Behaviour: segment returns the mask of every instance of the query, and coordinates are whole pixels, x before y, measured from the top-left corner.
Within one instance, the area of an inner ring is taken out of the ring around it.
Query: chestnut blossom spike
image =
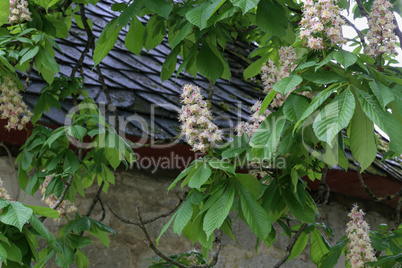
[[[183,105],[179,116],[179,120],[181,123],[181,135],[184,136],[188,144],[193,147],[194,151],[206,152],[218,145],[216,144],[222,140],[222,132],[212,121],[212,113],[208,108],[208,104],[202,97],[200,88],[194,85],[186,84],[183,88],[183,92],[181,95]]]
[[[300,24],[301,25],[300,32],[300,38],[310,48],[314,50],[321,50],[327,48],[327,40],[330,41],[330,46],[342,45],[346,43],[346,39],[342,35],[342,27],[345,23],[340,16],[339,11],[339,7],[336,0],[305,0],[303,7],[303,15]]]
[[[278,52],[279,56],[278,64],[276,65],[270,58],[267,63],[268,64],[263,64],[261,71],[261,77],[264,88],[264,93],[268,94],[272,91],[274,84],[289,76],[297,66],[295,63],[297,59],[296,53],[293,47],[281,47]],[[293,90],[289,91],[286,96],[282,95],[281,93],[277,93],[275,97],[270,105],[271,108],[282,106],[286,99]],[[298,93],[309,98],[314,97],[309,91]]]
[[[240,122],[236,127],[235,131],[236,131],[238,136],[242,136],[245,132],[249,138],[255,133],[262,122],[269,116],[270,112],[267,108],[260,116],[261,103],[258,99],[255,103],[250,109],[253,113],[249,120],[249,122]]]
[[[28,8],[28,1],[26,0],[10,0],[10,12],[8,20],[8,23],[11,25],[21,23],[25,21],[32,21],[31,14],[31,13]]]
[[[364,267],[364,264],[368,262],[373,262],[377,260],[375,256],[374,251],[371,244],[369,236],[369,226],[366,221],[363,220],[364,212],[355,204],[348,216],[352,219],[347,225],[346,233],[349,240],[347,247],[347,252],[346,259],[350,264],[352,268]]]
[[[393,14],[390,10],[392,4],[387,0],[375,0],[372,6],[370,17],[368,22],[369,26],[369,30],[367,34],[368,45],[365,50],[366,54],[375,58],[377,56],[386,54],[391,55],[397,55],[396,46],[397,38],[394,32],[395,26],[393,22]]]
[[[52,208],[56,203],[59,198],[54,195],[56,194],[50,194],[49,196],[45,197],[46,190],[48,185],[53,178],[54,178],[54,174],[45,177],[45,180],[41,186],[40,184],[40,188],[42,196],[42,200],[48,207]],[[78,211],[77,207],[69,200],[63,200],[60,204],[56,210],[59,213],[60,217],[64,217],[68,214],[70,213],[74,213]],[[60,221],[60,219],[54,219],[55,222]]]
[[[1,94],[0,99],[0,105],[1,119],[8,119],[8,123],[5,127],[9,130],[14,129],[22,130],[31,119],[32,113],[28,108],[19,92],[18,88],[12,77],[6,76],[3,83],[1,84],[0,89]]]
[[[8,192],[3,186],[3,182],[1,178],[0,179],[0,197],[4,200],[6,200],[11,201],[11,197],[8,193]]]

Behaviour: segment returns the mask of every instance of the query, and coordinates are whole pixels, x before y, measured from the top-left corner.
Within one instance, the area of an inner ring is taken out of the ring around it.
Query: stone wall
[[[135,211],[135,206],[140,206],[144,220],[170,210],[178,201],[174,189],[167,193],[167,188],[178,173],[167,171],[152,174],[145,171],[129,170],[116,172],[116,184],[110,187],[107,196],[103,192],[101,196],[104,203],[108,203],[118,214],[125,218],[137,221]],[[106,216],[103,222],[113,228],[118,235],[111,238],[111,245],[107,248],[97,242],[85,249],[90,259],[90,267],[104,268],[115,267],[147,267],[152,263],[148,260],[157,257],[147,246],[144,242],[144,233],[136,226],[123,223],[113,216],[106,207]],[[267,249],[265,245],[260,245],[256,254],[255,247],[256,238],[244,223],[237,221],[234,225],[234,232],[237,238],[236,245],[229,237],[224,237],[218,263],[215,267],[219,268],[228,267],[232,268],[239,267],[271,267],[283,257],[289,241],[288,236],[281,236],[272,247]],[[392,226],[394,224],[390,219],[393,209],[369,202],[363,202],[338,195],[332,195],[329,204],[319,208],[322,217],[316,221],[323,222],[332,227],[336,234],[334,238],[329,238],[328,242],[332,245],[343,235],[346,224],[348,221],[347,214],[356,201],[367,213],[365,218],[371,226],[375,227],[384,222]],[[193,246],[189,241],[176,235],[169,229],[160,240],[159,248],[166,254],[174,254],[186,251],[201,250],[198,245]],[[5,186],[11,189],[16,188],[10,180],[13,176],[8,157],[1,157],[0,162],[0,176],[6,181]],[[301,255],[285,264],[281,267],[317,267],[309,261],[309,249],[307,248]],[[97,186],[87,190],[87,199],[79,199],[75,202],[81,213],[85,213],[92,202],[92,197],[96,194]],[[151,237],[155,240],[168,219],[161,219],[147,226]],[[60,225],[55,223],[50,218],[44,222],[52,231],[56,232]],[[102,211],[98,203],[91,216],[95,219],[101,219]],[[40,205],[40,197],[32,198],[28,196],[24,201]],[[344,255],[336,267],[344,267]],[[276,228],[278,237],[281,230],[280,228]],[[20,192],[19,201],[25,195]],[[53,263],[47,267],[56,267]],[[13,196],[17,195],[13,191]],[[176,191],[180,191],[179,187]]]

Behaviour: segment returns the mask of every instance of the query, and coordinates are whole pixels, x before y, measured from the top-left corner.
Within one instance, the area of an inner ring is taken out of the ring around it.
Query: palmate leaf
[[[377,153],[377,148],[375,140],[374,131],[374,124],[364,113],[359,103],[358,103],[350,125],[350,148],[352,152],[353,156],[360,164],[361,168],[361,172],[371,165],[375,158]]]
[[[33,214],[33,211],[19,202],[10,202],[10,203],[3,211],[0,215],[0,221],[4,223],[5,224],[11,225],[17,227],[22,232],[22,228],[25,224],[30,218]]]
[[[209,0],[211,1],[206,1],[197,7],[193,8],[188,12],[186,13],[186,17],[188,21],[194,25],[198,26],[201,30],[209,26],[208,21],[221,5],[225,3],[225,0]]]
[[[272,225],[269,218],[267,213],[261,206],[254,198],[248,190],[241,184],[237,182],[236,187],[239,193],[241,209],[247,223],[250,228],[257,236],[261,240],[265,241],[271,231]]]
[[[197,59],[196,65],[198,70],[200,74],[207,78],[211,79],[215,81],[223,75],[224,71],[224,66],[219,58],[215,55],[208,42],[205,42],[202,47],[198,54]]]
[[[190,180],[188,184],[189,187],[198,189],[199,190],[202,185],[208,180],[210,176],[212,171],[207,163],[202,163],[202,164],[193,175]]]
[[[173,5],[163,0],[146,0],[145,3],[145,7],[151,11],[166,19],[168,19],[169,15],[171,12],[173,8]]]
[[[398,154],[402,154],[402,131],[399,131],[402,127],[401,123],[391,114],[387,111],[384,111],[374,97],[363,91],[355,88],[359,101],[363,110],[367,117],[377,125],[381,130],[385,131],[390,138],[390,148]]]
[[[335,60],[337,60],[345,69],[354,64],[357,60],[357,55],[353,54],[353,53],[342,50],[335,52],[333,56],[334,56]]]
[[[139,56],[143,47],[144,43],[144,38],[145,26],[140,22],[136,16],[134,16],[131,21],[129,30],[127,33],[125,40],[125,47],[131,52]]]
[[[293,74],[295,75],[291,75],[274,84],[273,89],[278,92],[282,93],[284,95],[288,92],[290,91],[300,84],[303,80],[300,76]]]
[[[261,0],[258,5],[256,17],[256,23],[259,28],[268,34],[277,36],[282,38],[287,34],[286,30],[288,27],[288,21],[286,13],[282,6],[271,0]]]
[[[257,6],[260,1],[261,0],[230,0],[233,5],[241,8],[244,14],[249,10]]]
[[[118,37],[119,33],[123,26],[122,25],[118,25],[118,23],[116,19],[110,21],[102,31],[102,32],[96,44],[95,50],[94,51],[93,60],[96,66],[97,65],[106,57],[106,56],[113,47]]]
[[[311,242],[310,255],[311,261],[317,265],[318,265],[322,257],[329,251],[328,249],[328,245],[318,229],[314,229],[311,233]]]
[[[302,114],[303,114],[309,105],[309,102],[307,98],[303,96],[296,94],[291,93],[287,98],[284,104],[284,106],[283,111],[285,116],[290,120],[294,122],[296,122],[301,119]]]
[[[232,206],[234,199],[235,192],[234,187],[231,183],[225,191],[211,207],[205,215],[203,224],[203,228],[208,238],[212,234],[215,229],[220,228],[224,221],[228,215]]]
[[[347,90],[342,93],[336,97],[326,106],[322,109],[314,121],[313,128],[318,139],[325,141],[329,144],[331,144],[334,138],[343,128],[347,127],[353,115],[355,108],[355,99],[349,88]]]
[[[0,1],[0,26],[8,22],[9,14],[10,10],[9,7],[9,1]]]
[[[289,256],[287,260],[290,260],[294,258],[300,254],[305,248],[308,242],[309,238],[309,234],[304,232],[303,231],[297,239]]]

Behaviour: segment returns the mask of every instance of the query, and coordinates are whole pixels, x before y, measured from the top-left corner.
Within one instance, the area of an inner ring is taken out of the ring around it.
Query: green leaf
[[[309,102],[307,98],[303,96],[297,94],[291,93],[287,98],[284,104],[283,109],[284,114],[290,121],[297,122],[301,119],[301,117],[305,111],[306,111],[309,106]]]
[[[369,82],[370,87],[372,90],[374,94],[384,110],[385,110],[386,105],[393,101],[395,98],[395,97],[392,91],[386,86],[382,83],[374,80]]]
[[[1,245],[3,244],[0,244],[0,261],[6,263],[7,261],[7,253],[6,249]]]
[[[140,10],[143,6],[144,0],[135,0],[132,4],[123,10],[123,11],[117,19],[117,22],[119,26],[125,27],[129,23],[130,19],[131,18],[135,16]]]
[[[91,230],[95,230],[93,229],[99,230],[103,232],[109,233],[115,235],[116,235],[116,232],[110,227],[100,222],[93,219],[88,218],[91,226]]]
[[[173,5],[163,0],[146,0],[145,3],[145,7],[151,11],[166,19],[168,19],[169,15],[173,9]]]
[[[0,1],[0,26],[8,22],[10,8],[9,3],[9,1]]]
[[[398,154],[402,154],[402,132],[399,130],[402,129],[401,123],[393,116],[388,112],[383,110],[378,102],[372,96],[365,92],[356,88],[355,89],[358,94],[358,98],[362,108],[364,112],[367,116],[372,121],[381,129],[386,132],[390,139],[390,149],[394,150]]]
[[[36,46],[26,52],[22,57],[19,62],[20,65],[22,65],[22,64],[36,56],[36,55],[39,51],[39,46]]]
[[[180,173],[176,179],[172,182],[168,188],[168,191],[175,187],[177,183],[178,182],[190,173],[191,170],[195,168],[194,162],[192,162],[189,167],[188,167]]]
[[[22,260],[22,254],[20,249],[17,245],[13,244],[5,244],[3,243],[2,245],[6,251],[7,253],[7,259],[14,262],[21,264]]]
[[[211,171],[212,172],[208,164],[206,163],[202,163],[201,165],[194,174],[191,178],[188,184],[189,187],[198,189],[199,191],[200,189],[200,187],[208,180],[211,175]]]
[[[79,169],[80,165],[80,163],[77,156],[70,150],[68,149],[66,152],[63,165],[64,170],[68,172],[68,174],[73,174]]]
[[[131,52],[139,56],[140,56],[144,43],[144,38],[145,26],[140,22],[136,16],[134,16],[131,21],[129,30],[127,33],[125,40],[125,47]]]
[[[169,41],[172,49],[173,49],[183,40],[192,32],[194,26],[191,23],[187,22],[185,24],[181,26],[179,31],[172,31],[172,33],[169,29]]]
[[[309,117],[312,114],[329,98],[332,94],[337,89],[336,84],[334,84],[318,94],[315,97],[308,107],[303,113],[301,117],[297,123],[296,124],[294,128],[295,130],[302,122],[302,121]]]
[[[305,248],[308,242],[309,238],[309,234],[303,231],[297,239],[294,245],[290,255],[289,254],[288,260],[290,260],[294,258],[300,254]]]
[[[261,0],[230,0],[234,6],[240,7],[242,9],[243,13],[244,14],[251,9],[257,6],[260,1]]]
[[[355,99],[353,95],[348,88],[346,91],[337,96],[327,105],[322,109],[314,121],[313,128],[318,139],[326,142],[331,145],[334,138],[342,129],[347,127],[353,115],[355,108]]]
[[[162,66],[161,76],[161,80],[164,81],[170,78],[175,70],[176,69],[177,59],[178,54],[179,56],[180,50],[180,46],[176,46],[178,47],[175,47],[165,59],[165,60]]]
[[[277,112],[270,115],[260,126],[254,134],[250,140],[250,146],[254,148],[263,148],[267,150],[267,152],[272,153],[275,151],[279,143],[281,134],[286,122],[286,117],[281,114]]]
[[[224,71],[224,67],[222,63],[218,57],[214,54],[209,44],[210,43],[204,42],[198,54],[197,59],[196,65],[198,70],[200,74],[209,79],[211,79],[214,81],[221,77]]]
[[[179,235],[180,235],[182,231],[188,223],[192,217],[193,211],[192,203],[188,200],[186,200],[181,206],[177,212],[177,215],[173,225],[173,232]]]
[[[156,244],[158,247],[159,241],[160,239],[167,229],[168,229],[172,222],[175,218],[177,215],[177,210],[172,216],[170,219],[164,226],[161,230],[161,231],[157,239],[156,240]]]
[[[114,46],[118,37],[119,33],[123,26],[121,25],[117,25],[118,23],[116,19],[110,21],[102,31],[100,36],[97,42],[96,41],[96,46],[94,51],[93,60],[96,66],[97,65],[106,57],[106,56],[109,52]]]
[[[17,227],[22,232],[22,228],[28,220],[29,220],[33,213],[32,209],[29,208],[18,202],[10,202],[9,206],[6,207],[0,215],[0,221],[4,223],[5,224],[11,225]]]
[[[340,256],[347,246],[348,240],[345,235],[344,237],[339,240],[338,240],[337,244],[330,248],[328,253],[327,253],[322,257],[320,262],[318,266],[318,268],[330,268],[334,267],[337,263]]]
[[[53,208],[44,207],[29,205],[24,205],[27,207],[31,209],[32,209],[33,213],[36,214],[49,218],[59,218],[60,215],[59,214],[56,210],[52,209]]]
[[[258,197],[260,194],[260,190],[261,186],[260,183],[256,177],[248,174],[244,174],[238,173],[236,175],[236,179],[254,196]]]
[[[275,90],[271,90],[264,99],[262,103],[261,104],[259,115],[263,114],[270,104],[275,97],[277,93]]]
[[[354,158],[360,163],[361,168],[361,172],[371,165],[375,158],[377,153],[377,148],[375,140],[374,127],[373,123],[364,113],[360,105],[361,104],[357,104],[356,109],[351,121],[350,128],[350,148]]]
[[[32,215],[29,221],[33,228],[39,233],[42,238],[46,240],[51,247],[57,251],[62,252],[57,248],[56,247],[56,239],[50,232],[43,224],[35,215]]]
[[[10,203],[9,201],[4,199],[0,198],[0,209],[2,209],[8,206]]]
[[[320,261],[323,256],[329,252],[328,247],[328,243],[326,242],[324,237],[323,237],[318,229],[314,229],[311,233],[311,239],[310,256],[311,260],[314,264],[319,265]]]
[[[0,56],[0,62],[5,65],[6,68],[7,66],[8,70],[9,70],[13,73],[15,73],[15,71],[14,67],[10,64],[6,58],[1,55]]]
[[[146,37],[144,46],[149,52],[149,50],[154,48],[160,44],[163,40],[163,39],[166,34],[166,20],[156,15],[154,15],[149,19],[147,24],[146,26],[146,30],[144,35],[144,39]]]
[[[75,260],[78,267],[83,268],[88,268],[89,266],[89,260],[87,256],[82,250],[78,249],[76,252],[76,258]]]
[[[73,137],[78,140],[82,141],[86,133],[86,128],[83,127],[78,125],[73,125],[67,128],[67,134]]]
[[[66,243],[63,247],[63,252],[59,254],[56,255],[55,261],[59,267],[65,268],[69,268],[74,262],[75,256],[74,252]]]
[[[60,72],[59,66],[55,60],[49,53],[47,49],[42,46],[41,46],[36,56],[36,58],[45,68],[53,73],[57,73],[56,74]]]
[[[329,71],[320,70],[315,73],[311,72],[303,74],[302,77],[305,79],[318,84],[328,84],[338,82],[343,82],[348,81],[343,77],[333,72]]]
[[[256,17],[256,23],[258,27],[269,35],[275,35],[281,38],[286,35],[286,30],[288,27],[288,20],[286,12],[282,6],[275,1],[269,0],[261,0],[258,5]]]
[[[335,60],[342,65],[345,69],[354,64],[357,60],[357,55],[354,54],[350,52],[342,50],[335,52],[334,55]]]
[[[236,185],[238,189],[239,193],[241,209],[247,223],[251,230],[256,234],[258,238],[264,241],[268,236],[271,230],[272,226],[269,218],[267,213],[261,206],[253,197],[249,191],[241,184],[237,183]]]
[[[90,238],[74,234],[69,234],[67,237],[67,239],[69,242],[72,248],[81,248],[88,245],[92,244],[92,242]]]
[[[243,71],[243,75],[245,79],[248,79],[253,77],[261,73],[261,71],[263,64],[267,62],[269,58],[269,54],[264,54],[266,55],[262,55],[260,59],[257,60],[252,63]]]
[[[224,4],[225,0],[211,0],[204,2],[197,7],[193,8],[185,14],[188,21],[194,25],[198,26],[201,30],[209,26],[208,21],[211,16],[217,11],[222,4]]]
[[[206,214],[204,218],[203,224],[203,228],[208,238],[215,231],[213,230],[220,228],[223,223],[228,215],[232,206],[234,199],[235,192],[233,184],[230,184],[225,191],[211,207]]]
[[[299,76],[294,74],[287,77],[286,77],[280,81],[274,84],[273,89],[278,92],[282,93],[284,95],[288,92],[292,90],[302,82],[304,80]]]

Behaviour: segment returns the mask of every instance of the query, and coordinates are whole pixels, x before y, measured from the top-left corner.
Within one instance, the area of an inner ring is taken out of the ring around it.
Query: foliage
[[[235,220],[243,220],[260,241],[269,246],[275,241],[279,229],[272,224],[277,223],[286,235],[295,239],[287,259],[295,258],[311,242],[310,258],[319,267],[334,267],[348,240],[343,238],[332,248],[326,241],[321,230],[331,233],[331,228],[316,222],[319,215],[316,204],[308,191],[304,177],[320,180],[327,167],[340,166],[347,171],[349,165],[344,151],[350,151],[361,167],[362,173],[376,158],[377,138],[374,133],[374,123],[390,137],[388,156],[400,155],[402,151],[401,113],[402,69],[391,65],[396,62],[391,54],[379,54],[373,59],[362,52],[365,45],[359,37],[349,40],[356,48],[352,53],[326,39],[324,49],[309,49],[299,35],[303,7],[299,0],[207,0],[189,1],[137,0],[112,4],[112,10],[121,13],[106,25],[95,45],[91,35],[87,35],[87,49],[93,48],[92,59],[96,67],[110,52],[123,28],[129,29],[125,38],[125,47],[131,52],[139,55],[156,47],[166,38],[172,50],[162,65],[161,79],[165,80],[184,71],[195,77],[198,73],[214,82],[220,78],[230,80],[230,67],[224,53],[227,46],[234,42],[247,42],[256,49],[245,60],[250,63],[243,73],[245,80],[257,76],[267,60],[277,65],[281,56],[277,49],[291,45],[297,57],[294,67],[282,80],[278,81],[262,103],[260,115],[264,113],[274,99],[283,96],[283,103],[265,119],[252,137],[236,137],[222,146],[208,150],[204,158],[196,160],[178,176],[169,188],[173,188],[181,181],[181,187],[189,189],[188,196],[163,229],[157,241],[172,223],[174,232],[202,245],[203,253],[194,255],[203,264],[213,244],[218,228],[235,240],[231,227]],[[108,124],[85,89],[83,78],[61,76],[54,49],[61,50],[57,42],[67,37],[72,21],[90,34],[92,22],[85,15],[85,5],[97,5],[97,0],[62,0],[44,1],[28,0],[32,19],[15,25],[8,24],[9,11],[2,0],[0,10],[0,74],[2,83],[7,76],[17,77],[17,71],[29,73],[33,66],[47,83],[34,109],[32,120],[34,127],[18,157],[18,176],[20,187],[32,196],[43,183],[47,175],[55,176],[46,190],[46,196],[53,194],[58,198],[74,201],[78,193],[85,198],[85,189],[97,182],[105,192],[114,181],[113,171],[122,164],[132,164],[135,158],[129,142],[120,137],[112,126]],[[85,232],[99,239],[105,246],[109,245],[108,233],[115,234],[111,228],[87,216],[76,213],[55,237],[42,224],[44,217],[58,218],[57,206],[47,209],[29,206],[1,199],[0,259],[6,266],[29,266],[33,260],[36,267],[41,267],[56,253],[56,264],[67,268],[75,262],[80,267],[88,267],[89,261],[81,248],[92,242]],[[381,229],[372,233],[371,239],[375,250],[385,251],[390,256],[379,258],[377,264],[392,264],[401,260],[400,229],[389,231]],[[71,115],[71,124],[53,130],[37,123],[44,112],[53,107],[60,109],[59,100],[73,99],[79,111]],[[257,162],[261,174],[257,177],[240,171],[249,164]],[[44,238],[49,246],[37,253],[38,238]],[[184,263],[189,262],[190,252],[172,257]],[[348,9],[352,1],[339,1],[338,7],[343,10]],[[353,12],[356,18],[365,16],[355,5]],[[369,12],[373,0],[363,1],[363,5]],[[89,140],[89,146],[83,149],[74,149]],[[312,99],[300,95],[306,91],[312,92]],[[164,261],[154,262],[153,267],[165,266]],[[275,166],[281,159],[286,159],[286,165]],[[77,61],[77,70],[82,67],[82,61]],[[176,66],[178,58],[182,59],[177,70]],[[18,83],[19,90],[24,90],[23,84]],[[393,8],[397,11],[400,7],[397,2]],[[143,23],[145,15],[150,19]]]

